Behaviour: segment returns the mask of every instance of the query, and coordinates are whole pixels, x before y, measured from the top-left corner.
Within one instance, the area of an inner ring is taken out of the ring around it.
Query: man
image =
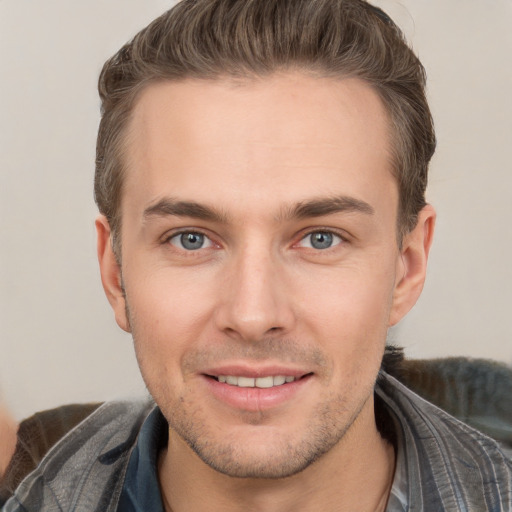
[[[139,34],[106,63],[100,78],[102,118],[98,137],[95,192],[101,215],[97,218],[98,252],[103,285],[120,328],[132,333],[140,370],[155,403],[106,403],[65,437],[19,488],[4,510],[171,511],[222,510],[287,511],[512,510],[512,464],[497,444],[420,399],[382,371],[387,329],[398,322],[414,304],[422,290],[436,213],[424,200],[428,165],[436,143],[424,89],[424,70],[391,20],[381,11],[360,0],[184,0]]]

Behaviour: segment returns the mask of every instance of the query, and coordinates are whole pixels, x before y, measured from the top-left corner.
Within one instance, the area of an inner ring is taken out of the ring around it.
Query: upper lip
[[[225,364],[210,368],[200,372],[206,375],[217,377],[220,375],[227,376],[235,376],[253,378],[272,376],[291,376],[297,378],[302,377],[312,372],[304,369],[296,368],[280,365],[261,365],[263,366],[236,364]]]

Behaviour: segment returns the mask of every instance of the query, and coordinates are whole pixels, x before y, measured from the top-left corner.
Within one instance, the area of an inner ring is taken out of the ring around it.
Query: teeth
[[[233,386],[244,387],[270,388],[276,386],[280,386],[286,383],[292,383],[296,378],[292,376],[268,376],[255,378],[220,375],[217,380],[222,383],[226,383]]]
[[[267,377],[262,377],[255,379],[255,386],[259,388],[270,388],[278,384],[274,384],[274,379],[271,375]]]
[[[254,387],[255,385],[255,378],[239,377],[237,378],[238,382],[238,387]]]
[[[287,377],[284,376],[277,376],[273,378],[273,385],[277,386],[282,385],[286,382],[292,382],[294,379],[293,377],[289,377],[287,378],[291,379],[290,381],[286,381]]]

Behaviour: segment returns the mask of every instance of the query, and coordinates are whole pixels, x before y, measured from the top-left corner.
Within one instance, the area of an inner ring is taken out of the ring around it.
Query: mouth
[[[287,375],[252,377],[229,375],[221,375],[217,376],[208,376],[222,383],[242,388],[254,388],[267,389],[284,385],[295,381],[305,377],[306,375],[298,377]]]
[[[208,370],[201,374],[211,393],[222,402],[237,410],[260,412],[290,403],[303,393],[305,389],[309,389],[315,373],[298,369],[286,368],[280,365],[274,367],[258,368],[235,364]]]

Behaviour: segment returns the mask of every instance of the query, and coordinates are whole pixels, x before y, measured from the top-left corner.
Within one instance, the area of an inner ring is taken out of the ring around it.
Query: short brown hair
[[[101,212],[106,216],[112,229],[114,246],[119,254],[118,238],[121,220],[120,203],[122,195],[124,134],[137,96],[148,84],[162,80],[213,79],[225,76],[240,77],[263,76],[288,69],[300,69],[323,76],[344,78],[357,77],[370,84],[382,99],[389,115],[393,139],[394,173],[399,187],[398,239],[416,225],[418,212],[425,206],[428,164],[435,150],[435,136],[432,119],[425,95],[425,71],[419,60],[408,46],[400,30],[384,12],[362,0],[182,0],[173,8],[151,23],[105,63],[99,79],[99,91],[102,103],[102,116],[98,135],[95,180],[95,199]]]

